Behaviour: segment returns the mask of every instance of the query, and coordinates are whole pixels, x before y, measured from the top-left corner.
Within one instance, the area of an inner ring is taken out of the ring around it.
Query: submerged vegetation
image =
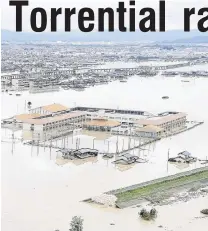
[[[139,214],[141,218],[143,218],[145,220],[151,220],[156,218],[157,217],[157,213],[156,209],[152,208],[154,209],[152,209],[149,211],[145,210],[147,209],[142,209]]]
[[[83,219],[81,217],[75,216],[72,218],[71,224],[70,222],[70,227],[69,231],[83,231]]]

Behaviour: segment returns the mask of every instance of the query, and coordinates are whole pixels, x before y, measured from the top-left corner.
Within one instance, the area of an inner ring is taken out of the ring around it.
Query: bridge
[[[174,64],[163,66],[141,66],[130,68],[104,68],[94,69],[90,69],[89,72],[95,72],[93,73],[100,72],[106,73],[113,72],[133,72],[150,71],[165,70],[188,66],[192,65],[193,64],[189,62],[187,63]]]

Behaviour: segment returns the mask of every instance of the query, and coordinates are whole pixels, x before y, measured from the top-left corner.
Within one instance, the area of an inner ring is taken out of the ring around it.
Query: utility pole
[[[117,136],[116,147],[116,153],[118,153],[118,134],[117,132]]]
[[[14,146],[14,131],[12,134],[12,154],[13,156]]]
[[[46,133],[44,133],[44,153],[45,151],[45,147],[46,137]]]
[[[78,138],[78,150],[80,146],[80,138]]]
[[[169,150],[171,149],[168,149],[168,151],[167,156],[168,154],[167,158],[168,156],[167,161],[167,173],[168,171],[168,166],[169,154]]]
[[[78,149],[78,138],[76,138],[76,149]]]
[[[66,137],[64,135],[64,149],[65,147],[65,139]]]
[[[38,133],[38,139],[37,143],[38,141],[37,145],[38,143],[37,152],[37,156],[39,153],[39,149],[40,137],[40,133]]]
[[[26,101],[25,99],[25,105],[24,110],[26,113]]]
[[[128,149],[132,148],[131,147],[131,126],[130,128],[130,132],[129,136]]]
[[[133,153],[134,155],[135,145],[135,138],[134,136],[134,142]]]
[[[93,150],[94,148],[94,144],[95,138],[93,138]]]

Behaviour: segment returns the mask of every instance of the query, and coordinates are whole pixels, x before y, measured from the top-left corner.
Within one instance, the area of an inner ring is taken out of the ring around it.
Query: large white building
[[[178,112],[168,112],[156,115],[144,111],[113,109],[105,109],[82,107],[69,108],[60,104],[52,104],[31,109],[29,114],[18,115],[12,118],[12,122],[22,124],[23,130],[35,131],[39,132],[57,129],[61,130],[64,126],[68,127],[72,130],[78,127],[80,127],[91,130],[103,131],[110,132],[114,134],[130,135],[134,135],[142,137],[155,138],[170,134],[186,127],[186,114]]]
[[[85,113],[83,112],[70,112],[68,113],[55,115],[53,116],[44,116],[31,119],[28,119],[24,120],[23,127],[24,130],[37,131],[41,132],[46,131],[53,129],[60,129],[63,127],[69,126],[72,128],[70,129],[75,129],[79,124],[81,127],[85,120]]]
[[[154,138],[160,137],[179,130],[185,128],[187,119],[185,113],[177,112],[168,112],[157,115],[152,114],[144,111],[122,110],[116,109],[107,109],[89,108],[79,107],[78,110],[85,111],[86,115],[86,120],[97,120],[101,119],[106,120],[113,120],[119,122],[121,126],[112,127],[110,131],[114,134],[131,135],[135,135],[143,137]]]

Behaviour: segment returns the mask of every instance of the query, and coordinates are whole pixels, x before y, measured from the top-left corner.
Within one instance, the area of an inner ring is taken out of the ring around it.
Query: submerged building
[[[187,116],[185,113],[175,112],[166,112],[168,113],[163,113],[157,116],[137,121],[136,130],[136,134],[143,137],[152,137],[157,138],[155,137],[160,137],[165,134],[168,134],[181,129],[185,128],[187,120]]]
[[[75,108],[72,108],[72,110],[77,110],[82,111],[86,113],[86,121],[91,121],[84,124],[84,128],[91,130],[98,130],[109,131],[114,134],[127,135],[133,135],[150,138],[158,138],[162,136],[178,130],[182,129],[186,126],[187,118],[187,114],[180,112],[166,112],[155,115],[145,111],[132,110],[114,109],[106,109],[79,107]],[[111,122],[113,121],[117,122],[114,124]]]
[[[55,103],[49,105],[37,107],[29,110],[28,114],[17,115],[5,121],[15,124],[17,124],[25,130],[41,132],[42,131],[48,131],[56,129],[63,130],[65,126],[72,131],[77,128],[81,128],[89,130],[108,132],[112,134],[129,135],[151,138],[159,138],[165,135],[167,135],[184,128],[186,125],[187,119],[185,113],[177,112],[167,112],[155,115],[145,111],[117,109],[101,108],[79,107],[74,107],[70,108],[60,104]]]

